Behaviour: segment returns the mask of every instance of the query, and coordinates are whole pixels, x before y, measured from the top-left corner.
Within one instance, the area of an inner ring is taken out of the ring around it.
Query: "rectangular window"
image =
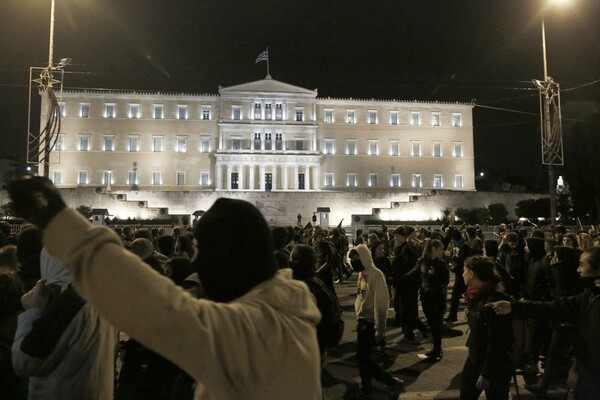
[[[301,190],[305,190],[305,174],[303,173],[299,173],[298,176],[298,189]]]
[[[442,157],[442,142],[432,142],[432,153],[433,157]]]
[[[151,184],[154,185],[161,185],[162,183],[161,172],[152,172],[152,177]]]
[[[199,182],[201,186],[209,186],[210,184],[210,176],[209,172],[204,172],[204,171],[200,173],[200,182]]]
[[[333,123],[333,110],[325,110],[324,113],[324,122],[327,123]]]
[[[423,187],[422,186],[421,174],[413,174],[412,177],[412,187],[417,188]]]
[[[201,144],[200,151],[203,153],[209,153],[210,151],[210,138],[208,137],[204,137],[202,138],[201,139]]]
[[[209,106],[202,106],[202,120],[210,120],[211,118],[211,107]]]
[[[304,149],[304,142],[305,142],[303,138],[296,138],[295,141],[295,150],[299,151],[303,151]]]
[[[262,146],[261,133],[255,132],[254,134],[254,138],[253,142],[254,146],[254,150],[261,150],[262,148]]]
[[[59,102],[59,108],[61,117],[66,117],[66,103],[64,102]]]
[[[412,141],[411,143],[412,151],[411,155],[417,157],[421,156],[422,154],[422,143],[418,141]]]
[[[452,126],[454,127],[458,127],[462,126],[462,114],[460,113],[453,113],[452,116]]]
[[[378,141],[376,140],[369,140],[368,143],[369,148],[368,150],[368,154],[371,155],[377,155],[379,154]]]
[[[137,135],[135,136],[128,136],[128,151],[131,152],[138,152],[139,150],[139,136]]]
[[[397,111],[390,111],[390,124],[393,125],[398,125],[399,123],[399,112]]]
[[[272,150],[272,134],[270,133],[265,133],[265,137],[264,148],[266,150]]]
[[[55,151],[64,151],[65,149],[65,134],[59,134],[56,142],[54,148]]]
[[[231,140],[232,150],[241,150],[241,138],[232,138]]]
[[[113,183],[112,180],[112,171],[110,170],[106,170],[102,171],[102,176],[101,183],[104,185],[108,185]]]
[[[349,155],[356,155],[357,153],[357,149],[356,140],[347,140],[346,143],[346,154]]]
[[[347,186],[350,187],[356,187],[357,185],[356,173],[348,173],[347,176]]]
[[[346,122],[350,124],[355,124],[356,122],[356,112],[353,110],[346,110]]]
[[[277,121],[281,121],[283,118],[283,106],[281,103],[277,103],[276,106],[275,112],[275,116]]]
[[[369,110],[368,113],[368,123],[371,124],[377,124],[377,111]]]
[[[80,117],[83,118],[89,118],[90,116],[90,103],[80,103]]]
[[[78,173],[77,178],[78,176],[77,183],[77,184],[82,185],[86,185],[89,183],[88,180],[88,171],[84,170],[79,170]]]
[[[78,150],[81,151],[89,151],[90,149],[90,136],[88,135],[80,135],[79,138],[79,146]]]
[[[400,148],[399,141],[397,140],[390,140],[390,155],[393,156],[399,156],[400,154]]]
[[[440,126],[441,124],[441,113],[439,112],[432,112],[431,118],[431,122],[432,126]]]
[[[177,118],[181,120],[187,120],[188,118],[188,106],[186,105],[177,105]]]
[[[156,119],[163,119],[164,117],[164,105],[160,104],[154,104],[153,109],[153,118]]]
[[[180,152],[183,153],[187,152],[187,136],[178,136],[176,139],[176,152]]]
[[[275,150],[283,150],[283,146],[282,133],[276,133],[275,136],[276,137],[275,142]]]
[[[261,104],[259,103],[255,103],[254,106],[254,119],[256,120],[260,120],[262,117]]]
[[[463,157],[463,143],[461,142],[454,142],[453,145],[453,156],[456,157]]]
[[[239,173],[237,172],[232,172],[231,175],[231,189],[239,189]]]
[[[300,109],[298,107],[295,111],[295,121],[300,122],[304,121],[304,109]]]
[[[334,173],[325,173],[324,180],[325,178],[324,185],[324,186],[329,187],[335,186],[334,185]]]
[[[128,179],[127,184],[131,186],[137,185],[138,183],[137,171],[128,171]]]
[[[113,103],[106,103],[105,106],[105,110],[104,117],[107,118],[115,118],[116,116],[116,105]]]
[[[181,171],[177,171],[176,174],[176,185],[181,186],[185,185],[186,183],[186,172]]]
[[[62,184],[63,182],[62,176],[63,177],[62,171],[58,170],[54,170],[53,173],[53,178],[52,180],[55,185],[58,184]]]
[[[163,150],[163,136],[153,136],[152,139],[152,151],[155,152],[162,152]]]
[[[324,144],[323,153],[331,155],[334,154],[334,139],[324,139],[323,144]]]
[[[378,174],[374,173],[370,173],[369,176],[369,187],[377,187],[378,185]]]
[[[130,104],[129,107],[129,118],[134,119],[139,119],[140,117],[140,105],[138,104]]]
[[[270,103],[266,103],[265,106],[265,119],[268,120],[272,120],[272,104]]]
[[[390,181],[390,186],[393,187],[400,187],[401,185],[400,174],[391,174]]]
[[[462,188],[463,186],[463,176],[461,175],[455,175],[454,183],[454,187],[457,188]]]
[[[410,115],[411,115],[411,120],[410,118],[411,125],[418,126],[420,125],[420,112],[416,111],[412,111]]]
[[[103,150],[106,152],[113,152],[115,149],[115,136],[111,136],[113,135],[109,136],[104,136],[103,141],[104,139],[104,143]]]
[[[232,106],[232,119],[235,120],[241,120],[242,118],[242,111],[241,106]]]
[[[434,174],[433,179],[433,187],[436,188],[442,188],[443,186],[443,176],[440,174]]]

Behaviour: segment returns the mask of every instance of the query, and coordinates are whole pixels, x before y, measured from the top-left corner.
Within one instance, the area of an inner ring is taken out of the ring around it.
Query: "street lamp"
[[[564,165],[561,115],[560,106],[560,86],[548,74],[546,42],[545,19],[545,13],[542,13],[542,41],[544,81],[533,80],[534,85],[539,89],[540,93],[541,140],[542,148],[542,165],[548,165],[548,187],[550,198],[550,216],[552,223],[555,223],[557,214],[556,191],[554,172],[554,166],[559,165]],[[559,4],[566,4],[571,0],[552,0],[548,3]]]

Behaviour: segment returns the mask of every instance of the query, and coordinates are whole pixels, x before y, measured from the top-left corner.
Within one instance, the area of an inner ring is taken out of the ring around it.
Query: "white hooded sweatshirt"
[[[357,297],[355,301],[355,310],[358,319],[363,319],[375,324],[375,328],[376,336],[383,338],[385,335],[387,314],[389,303],[389,295],[385,277],[382,271],[377,268],[374,264],[370,250],[366,245],[362,244],[355,248],[359,254],[361,262],[365,269],[359,273],[357,292]]]

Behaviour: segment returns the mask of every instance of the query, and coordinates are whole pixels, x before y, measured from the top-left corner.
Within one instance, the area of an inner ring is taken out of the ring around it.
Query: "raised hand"
[[[66,205],[57,189],[49,179],[44,177],[27,175],[13,181],[8,184],[8,192],[13,203],[13,207],[16,214],[42,229],[44,229],[53,217],[66,207]]]

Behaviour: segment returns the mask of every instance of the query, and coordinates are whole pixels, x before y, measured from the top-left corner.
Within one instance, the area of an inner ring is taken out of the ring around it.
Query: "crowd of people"
[[[430,363],[443,362],[443,335],[447,325],[463,319],[458,310],[464,307],[469,328],[468,351],[461,378],[461,399],[477,399],[484,390],[488,399],[507,399],[514,368],[523,369],[529,390],[536,393],[569,383],[578,399],[590,399],[600,393],[600,350],[596,339],[600,333],[600,241],[593,232],[572,232],[559,225],[548,231],[502,226],[495,239],[486,241],[478,227],[451,226],[429,229],[402,226],[359,232],[350,241],[341,227],[324,230],[310,226],[269,227],[259,211],[248,202],[221,198],[190,228],[176,227],[169,233],[143,228],[110,229],[92,225],[75,210],[67,208],[55,187],[46,178],[30,177],[13,182],[8,189],[18,214],[32,223],[13,236],[9,224],[0,223],[0,352],[0,372],[8,398],[21,399],[321,399],[320,376],[324,358],[340,341],[345,327],[335,286],[357,272],[355,308],[357,366],[360,378],[359,398],[371,398],[374,380],[384,384],[391,399],[397,399],[404,386],[402,380],[385,370],[375,358],[375,349],[385,346],[388,322],[402,329],[404,343],[418,344],[431,336],[432,348],[421,357]],[[510,355],[515,343],[513,317],[531,318],[533,337],[524,362],[517,365]],[[453,293],[448,293],[451,273],[454,277]],[[418,316],[420,300],[425,318]]]

